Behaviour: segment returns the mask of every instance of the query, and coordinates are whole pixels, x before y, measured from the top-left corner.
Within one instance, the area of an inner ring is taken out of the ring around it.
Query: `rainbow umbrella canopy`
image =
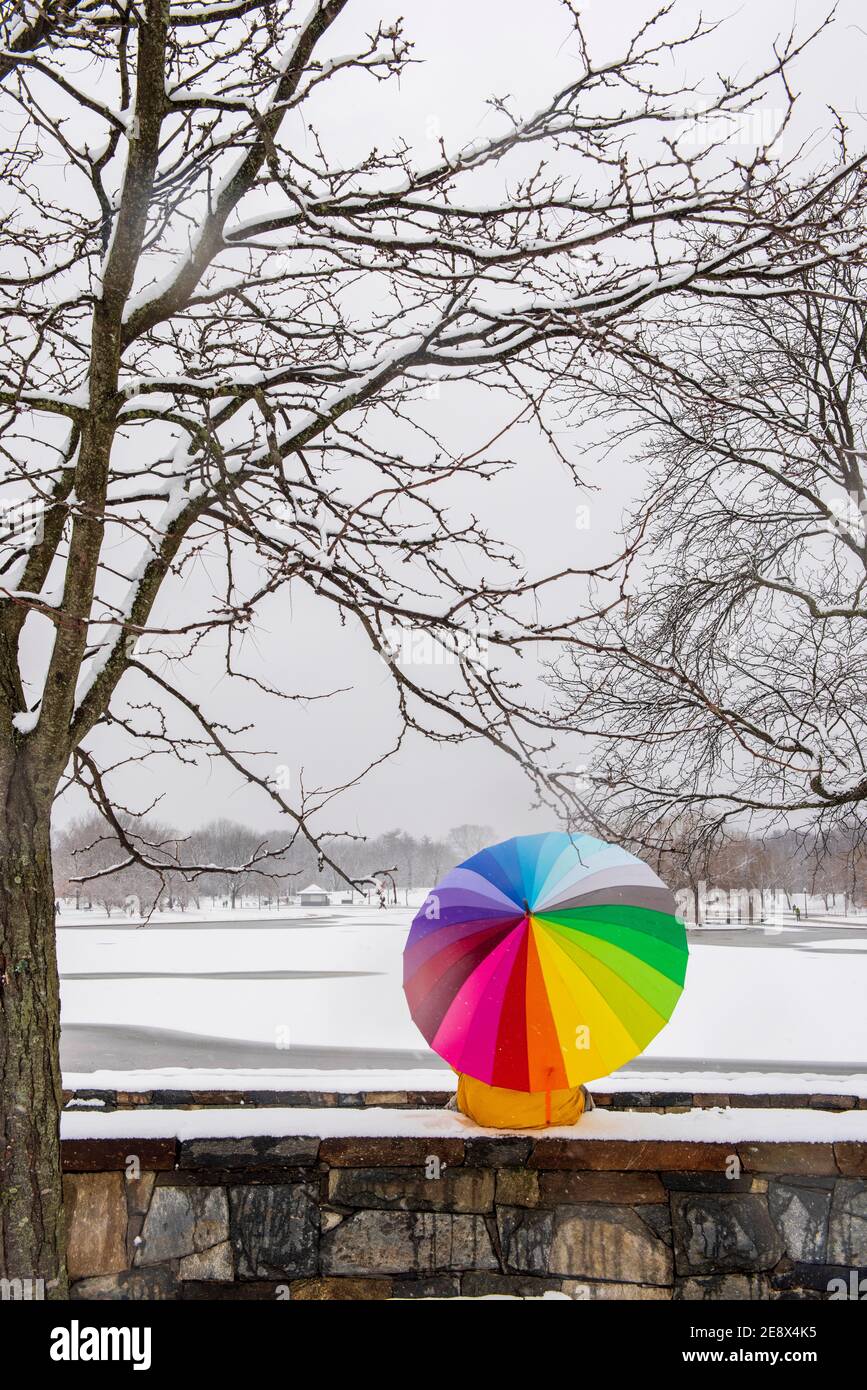
[[[650,868],[625,850],[587,835],[557,832],[513,838],[479,852],[451,871],[427,899],[413,921],[404,952],[404,988],[412,1017],[431,1047],[455,1069],[491,1085],[522,1091],[544,1091],[569,1087],[610,1073],[640,1053],[668,1021],[683,988],[688,956],[685,928],[675,915],[674,897]]]

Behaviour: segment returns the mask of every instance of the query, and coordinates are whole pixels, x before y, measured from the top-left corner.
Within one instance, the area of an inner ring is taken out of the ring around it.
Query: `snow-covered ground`
[[[413,909],[321,908],[193,921],[187,916],[138,928],[127,922],[61,918],[59,942],[63,1008],[65,1074],[70,1085],[145,1087],[260,1086],[268,1088],[389,1090],[447,1088],[452,1074],[428,1049],[408,1015],[401,985],[401,954]],[[671,1022],[640,1059],[597,1088],[727,1091],[867,1091],[867,920],[693,934],[686,988]]]

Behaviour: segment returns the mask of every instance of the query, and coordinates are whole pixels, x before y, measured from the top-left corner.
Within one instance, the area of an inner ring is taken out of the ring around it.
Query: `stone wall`
[[[272,1108],[317,1108],[366,1109],[372,1107],[394,1109],[443,1108],[454,1094],[454,1089],[438,1091],[399,1090],[346,1092],[289,1090],[201,1090],[187,1089],[126,1091],[102,1088],[78,1088],[63,1091],[64,1105],[67,1110],[99,1108],[101,1112],[159,1109],[197,1109],[217,1107]],[[784,1092],[730,1093],[660,1090],[603,1092],[593,1087],[594,1104],[607,1111],[630,1111],[662,1113],[685,1113],[694,1109],[808,1109],[836,1113],[867,1108],[867,1096],[854,1093]]]
[[[371,1299],[560,1293],[584,1299],[825,1299],[835,1290],[856,1288],[867,1271],[867,1145],[860,1143],[709,1143],[526,1137],[293,1138],[69,1140],[63,1143],[72,1297],[87,1299]]]

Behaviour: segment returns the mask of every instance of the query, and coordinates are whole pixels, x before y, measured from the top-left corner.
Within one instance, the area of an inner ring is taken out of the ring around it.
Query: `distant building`
[[[330,905],[330,898],[328,892],[312,882],[312,884],[300,891],[297,897],[299,905],[304,906],[326,906]]]

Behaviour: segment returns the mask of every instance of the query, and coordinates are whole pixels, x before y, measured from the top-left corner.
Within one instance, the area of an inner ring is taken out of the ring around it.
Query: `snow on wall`
[[[307,1108],[224,1109],[215,1107],[202,1110],[99,1111],[65,1112],[60,1119],[62,1139],[133,1139],[158,1138],[201,1139],[309,1135],[325,1138],[366,1137],[417,1137],[462,1138],[503,1133],[481,1128],[454,1111],[430,1110]],[[742,1141],[823,1143],[867,1142],[867,1111],[828,1113],[805,1109],[693,1109],[685,1114],[649,1114],[596,1110],[584,1116],[578,1126],[519,1132],[544,1137],[607,1141],[737,1142]]]

